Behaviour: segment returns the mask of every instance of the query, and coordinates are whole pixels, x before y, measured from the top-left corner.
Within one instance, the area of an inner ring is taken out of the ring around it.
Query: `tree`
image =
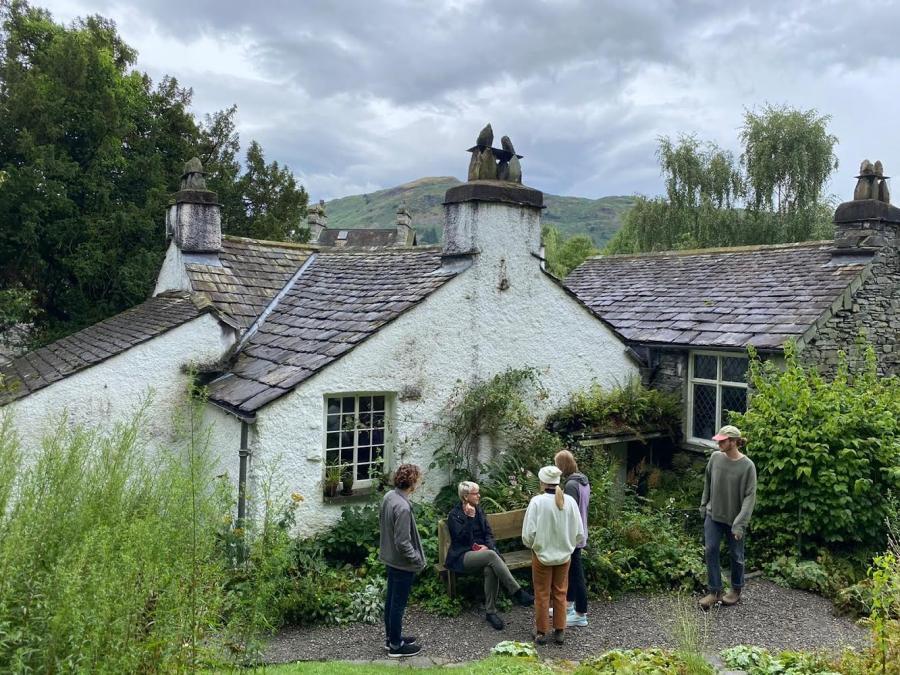
[[[547,271],[559,278],[563,278],[576,267],[589,257],[596,254],[600,251],[595,248],[592,239],[586,235],[575,235],[567,239],[563,235],[557,228],[546,224],[542,229],[542,242]]]
[[[833,153],[836,138],[827,133],[828,118],[813,111],[798,111],[783,107],[766,106],[760,113],[746,111],[740,138],[744,146],[739,164],[731,154],[712,143],[701,142],[694,136],[681,136],[675,144],[668,137],[660,137],[657,156],[665,180],[666,197],[650,199],[638,196],[636,206],[625,216],[623,226],[607,247],[606,252],[616,253],[790,242],[825,236],[830,234],[830,206],[823,198],[823,187],[837,164]]]
[[[30,7],[24,0],[0,3],[0,288],[21,288],[13,306],[20,312],[22,298],[33,298],[43,342],[76,330],[144,300],[152,290],[165,250],[163,218],[171,193],[178,189],[183,162],[199,153],[211,173],[210,181],[223,203],[223,231],[275,239],[303,239],[306,193],[287,168],[264,161],[262,147],[251,142],[244,175],[236,158],[240,148],[233,107],[207,117],[201,126],[189,111],[192,92],[168,76],[155,85],[148,76],[134,68],[137,55],[118,35],[114,23],[98,16],[77,20],[67,27],[55,23],[48,12]]]

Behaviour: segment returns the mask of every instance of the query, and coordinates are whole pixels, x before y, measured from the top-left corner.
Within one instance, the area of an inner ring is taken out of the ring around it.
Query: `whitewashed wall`
[[[546,412],[568,399],[572,391],[589,387],[593,381],[610,388],[639,375],[635,364],[626,356],[624,343],[540,271],[540,261],[531,254],[539,249],[540,221],[538,210],[491,203],[467,203],[451,206],[449,217],[477,226],[476,243],[480,251],[472,267],[442,287],[430,297],[288,395],[258,411],[255,425],[253,471],[256,476],[261,466],[276,469],[277,480],[286,492],[299,491],[305,499],[297,516],[300,533],[320,531],[338,520],[341,506],[324,504],[321,497],[324,454],[324,396],[335,393],[420,391],[417,400],[395,400],[395,464],[405,460],[427,467],[440,438],[431,428],[457,386],[513,368],[535,367],[549,395],[539,412]],[[427,472],[421,496],[432,496],[443,484],[443,477]],[[505,277],[509,288],[499,290]]]
[[[70,424],[111,429],[116,422],[129,418],[148,395],[152,395],[152,402],[148,410],[146,431],[153,444],[162,446],[174,442],[176,416],[185,412],[184,407],[188,385],[188,376],[183,367],[193,363],[206,362],[219,358],[234,342],[234,332],[207,313],[102,362],[50,385],[6,406],[13,413],[15,425],[27,458],[38,447],[42,436],[55,427],[55,421],[66,410]],[[222,429],[216,429],[217,447],[226,447],[221,437],[234,432],[224,419]],[[233,463],[236,468],[239,434],[234,442]],[[210,416],[218,423],[225,414],[215,413]],[[236,474],[236,470],[223,465],[222,471]],[[222,457],[227,462],[231,457]]]

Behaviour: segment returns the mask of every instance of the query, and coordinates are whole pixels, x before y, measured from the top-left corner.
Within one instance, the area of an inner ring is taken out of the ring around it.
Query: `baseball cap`
[[[732,425],[725,425],[719,430],[717,434],[712,437],[713,440],[718,441],[724,440],[730,438],[741,438],[742,434],[738,428]]]

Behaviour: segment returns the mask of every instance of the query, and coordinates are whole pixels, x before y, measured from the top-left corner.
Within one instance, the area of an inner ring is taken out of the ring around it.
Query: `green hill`
[[[461,182],[452,177],[426,177],[395,187],[367,194],[350,196],[327,202],[328,228],[349,229],[361,227],[391,227],[395,222],[395,212],[401,201],[405,203],[411,215],[420,243],[437,243],[440,239],[443,217],[442,201],[446,190]],[[597,247],[601,249],[620,227],[622,215],[633,203],[633,197],[615,196],[592,199],[545,194],[545,209],[542,222],[556,226],[566,237],[576,234],[586,234],[591,237]]]

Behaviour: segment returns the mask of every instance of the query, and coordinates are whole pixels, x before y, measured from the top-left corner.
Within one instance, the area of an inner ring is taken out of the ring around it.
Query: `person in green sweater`
[[[731,606],[739,602],[744,582],[744,537],[755,503],[757,477],[754,463],[741,451],[746,445],[746,440],[735,426],[727,425],[722,427],[712,439],[718,442],[719,451],[713,451],[706,468],[704,488],[700,508],[704,521],[705,557],[707,566],[709,592],[700,601],[700,607],[706,611],[721,601],[722,605]],[[731,565],[731,589],[723,596],[723,586],[720,564],[720,546],[723,538],[727,538]]]

